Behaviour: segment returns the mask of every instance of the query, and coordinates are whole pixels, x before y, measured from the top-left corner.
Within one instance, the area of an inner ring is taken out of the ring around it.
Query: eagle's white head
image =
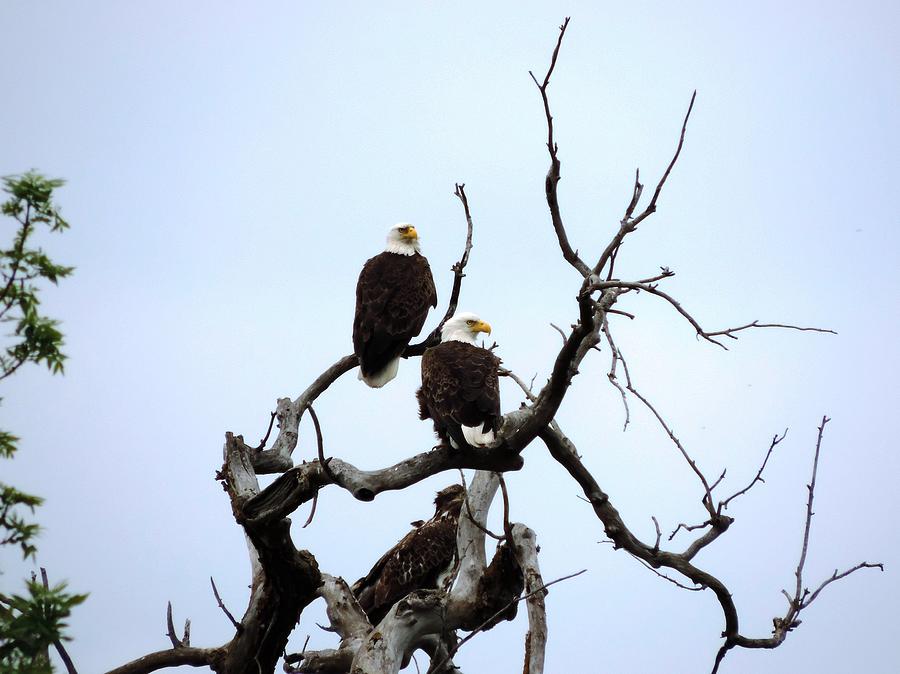
[[[441,333],[442,342],[455,340],[475,345],[478,333],[483,332],[487,334],[491,334],[491,326],[473,313],[467,312],[459,312],[447,320],[443,327]]]
[[[398,223],[389,229],[387,237],[387,244],[384,251],[408,256],[419,252],[420,248],[417,231],[413,225],[409,223]]]

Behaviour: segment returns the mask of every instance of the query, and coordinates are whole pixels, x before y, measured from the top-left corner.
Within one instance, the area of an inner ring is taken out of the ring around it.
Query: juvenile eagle
[[[380,558],[366,576],[355,582],[351,589],[372,625],[377,625],[385,616],[393,605],[414,590],[442,588],[453,576],[457,565],[456,544],[457,527],[460,513],[465,497],[465,489],[460,485],[454,484],[438,492],[435,501],[435,514],[430,520],[416,527]]]
[[[422,384],[417,393],[421,419],[433,418],[436,433],[443,443],[449,442],[454,448],[485,446],[493,442],[500,423],[500,410],[498,372],[500,360],[489,350],[476,346],[476,337],[479,332],[491,333],[491,326],[472,313],[457,313],[443,325],[441,344],[426,351],[421,361]]]
[[[357,282],[355,316],[353,326],[353,345],[360,364],[359,378],[371,387],[380,388],[396,376],[401,354],[412,338],[419,334],[424,324],[429,308],[437,306],[437,296],[429,264],[419,252],[419,243],[416,229],[408,223],[400,223],[389,229],[385,251],[369,259],[363,267]]]

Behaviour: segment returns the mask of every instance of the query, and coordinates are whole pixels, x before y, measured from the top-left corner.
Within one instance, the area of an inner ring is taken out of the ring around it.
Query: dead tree
[[[697,554],[725,534],[734,520],[725,512],[731,503],[761,482],[768,460],[785,435],[774,436],[754,478],[739,491],[722,494],[723,477],[709,479],[653,404],[637,389],[613,334],[611,316],[633,317],[633,301],[640,293],[668,304],[704,341],[721,348],[745,329],[770,328],[831,332],[823,329],[755,321],[733,328],[707,330],[662,284],[675,274],[668,267],[639,279],[625,280],[615,277],[615,261],[628,236],[656,212],[663,189],[681,153],[696,93],[691,97],[673,156],[646,201],[639,171],[618,228],[597,258],[584,258],[569,242],[557,195],[561,169],[548,91],[569,19],[564,20],[544,79],[532,76],[544,105],[550,166],[545,179],[546,200],[562,256],[576,273],[571,303],[573,324],[563,337],[547,383],[537,391],[509,369],[500,372],[520,385],[526,402],[505,416],[497,441],[488,448],[462,452],[445,447],[423,451],[382,470],[363,471],[336,457],[326,457],[322,427],[312,405],[338,378],[356,368],[356,357],[348,354],[329,367],[296,398],[280,398],[271,419],[279,429],[271,447],[246,445],[242,437],[226,433],[223,465],[218,475],[230,501],[236,523],[245,531],[253,571],[250,598],[242,619],[236,620],[213,591],[236,630],[232,640],[214,648],[191,646],[189,623],[179,638],[169,610],[167,622],[171,648],[151,653],[111,671],[115,674],[135,674],[178,665],[206,666],[222,674],[273,672],[283,655],[285,672],[398,673],[416,649],[425,650],[431,661],[429,672],[457,672],[452,655],[469,639],[514,614],[517,602],[526,601],[529,629],[525,644],[525,673],[542,673],[547,632],[544,610],[546,587],[539,570],[535,533],[524,524],[508,522],[509,503],[505,498],[504,544],[488,564],[486,516],[506,472],[524,469],[523,450],[541,451],[538,440],[581,489],[614,549],[625,551],[666,580],[688,589],[710,589],[721,609],[723,619],[721,648],[709,657],[715,673],[731,648],[777,648],[800,623],[799,614],[817,599],[826,586],[859,570],[883,565],[865,562],[833,574],[809,590],[804,575],[818,463],[827,418],[823,416],[815,449],[800,556],[784,615],[774,618],[772,635],[754,638],[741,632],[738,612],[726,583],[694,563]],[[476,469],[457,535],[460,564],[454,584],[448,591],[417,591],[396,603],[379,625],[370,624],[343,580],[320,570],[312,552],[296,549],[289,533],[290,515],[326,488],[343,488],[361,502],[372,501],[380,492],[403,489],[439,472]],[[621,393],[628,425],[628,402],[633,399],[649,409],[696,477],[706,518],[698,524],[680,524],[664,541],[671,545],[679,534],[693,537],[676,550],[667,550],[657,521],[655,541],[643,541],[634,534],[554,418],[582,363],[603,342],[612,354],[607,379]],[[325,600],[332,630],[341,638],[335,649],[284,655],[285,647],[305,608],[319,597]],[[453,266],[452,294],[442,322],[454,314],[472,244],[473,222],[463,184],[457,184],[455,193],[462,205],[468,234],[461,259]],[[308,411],[315,425],[318,459],[295,466],[291,456],[298,444],[300,419]],[[413,359],[439,341],[440,325],[420,343],[409,346],[403,356]],[[266,489],[259,489],[257,474],[281,474]],[[444,638],[459,630],[470,632],[462,641]]]

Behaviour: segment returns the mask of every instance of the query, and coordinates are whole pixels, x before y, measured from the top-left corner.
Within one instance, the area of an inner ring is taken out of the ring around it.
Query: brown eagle
[[[457,527],[461,509],[465,499],[465,489],[460,485],[454,484],[438,492],[435,501],[435,515],[425,523],[414,522],[415,528],[379,559],[366,576],[355,582],[351,589],[372,625],[377,625],[385,616],[394,604],[414,590],[443,588],[454,575],[457,563],[456,544]]]
[[[490,334],[491,326],[472,313],[457,313],[443,325],[441,345],[426,350],[421,361],[422,384],[417,393],[421,419],[433,418],[436,433],[444,445],[448,442],[455,448],[486,446],[493,442],[500,423],[500,409],[498,371],[500,360],[490,351],[475,345],[477,333],[483,332]]]
[[[355,316],[353,326],[353,346],[360,365],[359,378],[371,387],[380,388],[396,376],[401,354],[412,338],[420,333],[430,307],[437,306],[436,290],[428,261],[419,252],[419,243],[416,229],[408,223],[400,223],[389,229],[385,251],[369,259],[363,267],[357,283]]]

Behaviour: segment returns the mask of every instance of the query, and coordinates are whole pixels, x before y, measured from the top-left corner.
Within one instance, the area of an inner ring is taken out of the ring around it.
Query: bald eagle
[[[366,576],[355,582],[351,589],[372,625],[377,625],[385,616],[394,604],[414,590],[445,588],[455,573],[457,563],[456,544],[457,527],[462,505],[465,499],[465,489],[460,485],[454,484],[438,492],[435,501],[435,514],[429,521],[413,523],[416,527],[380,558]]]
[[[400,356],[412,338],[419,334],[424,324],[429,308],[437,305],[436,291],[429,264],[419,252],[419,243],[416,229],[408,223],[400,223],[389,229],[385,251],[369,259],[363,267],[357,283],[355,316],[353,326],[353,346],[360,365],[359,378],[372,388],[380,388],[397,375]]]
[[[443,325],[441,344],[426,351],[422,358],[422,384],[417,393],[421,419],[433,418],[436,433],[444,445],[448,442],[455,448],[486,446],[493,442],[500,423],[500,412],[498,370],[500,360],[489,350],[476,346],[475,342],[478,332],[491,333],[491,326],[472,313],[457,313]]]

